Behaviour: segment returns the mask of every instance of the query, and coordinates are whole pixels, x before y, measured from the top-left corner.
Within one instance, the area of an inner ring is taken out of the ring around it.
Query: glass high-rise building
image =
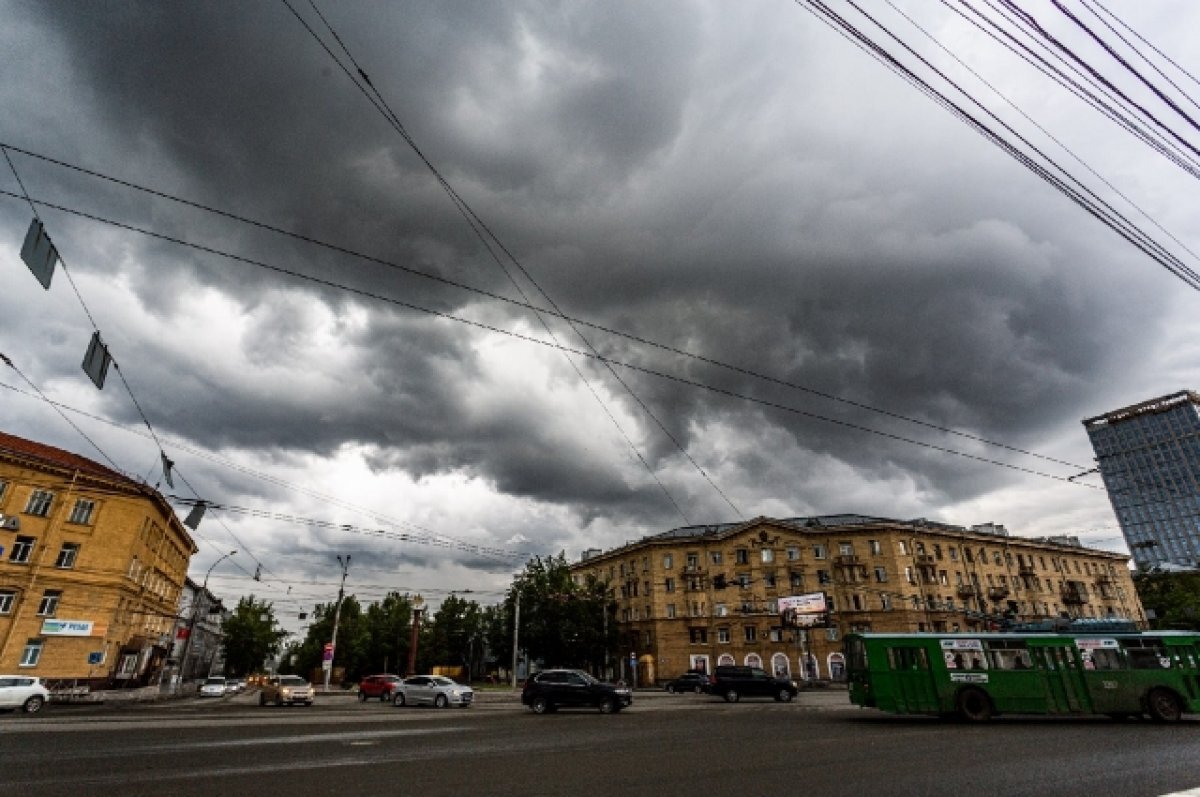
[[[1169,566],[1200,567],[1200,392],[1182,391],[1084,420],[1108,494],[1135,563],[1140,567]]]

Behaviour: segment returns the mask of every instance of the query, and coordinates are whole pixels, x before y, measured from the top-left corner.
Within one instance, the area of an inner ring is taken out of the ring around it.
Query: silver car
[[[6,675],[0,675],[0,710],[19,709],[26,713],[31,714],[39,712],[49,700],[49,691],[42,683],[40,678],[30,676]]]
[[[393,705],[399,707],[409,705],[432,705],[442,709],[452,705],[464,708],[472,705],[474,694],[472,688],[458,683],[448,677],[433,675],[417,675],[404,680],[394,686]]]

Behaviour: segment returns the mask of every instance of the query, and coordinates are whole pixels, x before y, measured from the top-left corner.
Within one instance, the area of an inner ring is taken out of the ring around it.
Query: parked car
[[[689,692],[702,693],[706,691],[709,683],[709,678],[705,673],[694,670],[690,670],[667,682],[665,686],[666,691],[673,693]]]
[[[204,697],[220,697],[226,695],[226,678],[218,676],[209,676],[200,687],[199,692],[199,696]]]
[[[790,702],[798,693],[799,689],[795,682],[788,679],[774,676],[759,667],[733,666],[717,666],[709,681],[708,690],[711,694],[722,696],[727,702],[735,702],[746,696],[771,697],[780,702]]]
[[[552,713],[559,708],[582,707],[598,708],[601,713],[615,713],[632,704],[632,692],[628,687],[602,682],[585,672],[579,670],[553,669],[542,671],[530,677],[525,683],[521,698],[523,704],[529,707],[536,714]]]
[[[225,690],[227,694],[238,694],[246,688],[246,682],[241,679],[227,679],[225,686]]]
[[[40,678],[30,676],[6,675],[0,675],[0,709],[18,709],[29,714],[39,713],[49,701],[49,691],[42,683]]]
[[[359,701],[365,701],[372,698],[378,698],[383,701],[391,701],[395,692],[395,688],[403,679],[396,675],[386,674],[365,676],[360,682],[358,689]]]
[[[309,706],[313,705],[315,697],[315,691],[308,681],[299,676],[289,675],[268,677],[261,688],[259,699],[259,705],[264,706],[270,703],[278,705],[301,703]]]
[[[432,705],[443,709],[452,705],[464,708],[473,704],[474,693],[470,686],[462,685],[447,677],[434,675],[417,675],[403,680],[395,686],[393,704],[398,707],[409,705]]]

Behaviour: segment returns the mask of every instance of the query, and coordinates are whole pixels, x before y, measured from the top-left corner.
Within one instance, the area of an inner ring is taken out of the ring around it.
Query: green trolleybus
[[[1003,713],[1046,714],[1102,714],[1117,718],[1145,715],[1162,722],[1178,721],[1184,713],[1200,713],[1200,633],[1163,631],[1112,633],[853,633],[845,638],[850,700],[855,704],[900,714],[955,715],[977,723]]]

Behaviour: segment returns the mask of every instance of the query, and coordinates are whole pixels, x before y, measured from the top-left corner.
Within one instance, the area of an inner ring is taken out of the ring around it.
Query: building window
[[[686,556],[686,567],[690,570],[695,570],[699,568],[699,555],[695,553],[688,553]]]
[[[750,575],[747,573],[739,573],[736,577],[740,588],[745,589],[749,588],[750,584]]]
[[[8,485],[7,481],[0,480],[0,501],[3,501],[7,491]]]
[[[675,580],[672,576],[665,579],[664,586],[665,592],[670,593],[675,592]]]
[[[77,543],[69,543],[64,542],[55,562],[55,568],[66,569],[70,569],[74,567],[80,547]]]
[[[690,639],[691,643],[696,644],[707,644],[707,629],[702,627],[693,627],[689,629]]]
[[[717,642],[723,644],[727,644],[731,642],[730,631],[728,627],[719,627],[717,630]]]
[[[0,592],[0,615],[6,615],[11,613],[16,594],[14,591],[4,590]]]
[[[884,583],[888,581],[886,568],[882,567],[874,567],[874,573],[876,581],[880,583]]]
[[[831,583],[831,578],[829,573],[827,570],[817,569],[817,579],[819,584],[826,584]]]
[[[43,646],[43,641],[39,639],[29,639],[23,651],[19,666],[24,667],[33,667],[37,665],[40,660]]]
[[[764,563],[770,563],[774,561],[774,553],[773,549],[765,548],[761,550],[761,561]]]
[[[676,604],[670,603],[666,605],[666,615],[668,619],[672,619],[676,617]]]
[[[95,502],[91,500],[80,498],[75,503],[68,521],[75,524],[86,525],[90,523],[95,506]]]
[[[766,587],[771,588],[776,588],[776,577],[775,573],[768,573],[764,575],[764,582]]]
[[[839,550],[839,555],[844,556],[850,556],[854,555],[853,545],[848,542],[842,542],[838,544]]]
[[[722,617],[727,616],[728,613],[726,603],[716,603],[714,606],[715,616]]]
[[[55,615],[62,593],[60,590],[46,590],[41,599],[37,612],[37,616],[52,617]]]
[[[748,564],[748,551],[745,549],[737,549],[735,552],[735,560],[736,564]]]
[[[48,515],[53,499],[53,493],[42,490],[34,490],[31,494],[25,510],[26,514],[43,517]]]
[[[663,555],[663,568],[667,570],[672,569],[673,565],[673,555],[669,553]]]
[[[905,556],[909,554],[907,542],[902,540],[897,542],[900,555]]]
[[[795,561],[799,560],[800,556],[800,549],[795,546],[788,546],[786,550],[787,558],[790,561]]]
[[[886,593],[881,593],[880,598],[881,606],[882,610],[887,611],[891,610],[892,606],[892,600],[890,595]]]
[[[36,540],[32,537],[18,536],[15,540],[8,560],[13,563],[27,563],[30,559]]]
[[[949,559],[953,562],[957,562],[959,560],[958,549],[955,547],[950,547],[948,550]]]
[[[744,640],[747,642],[755,642],[757,639],[757,630],[756,626],[744,626]]]
[[[882,551],[881,544],[879,540],[869,540],[868,542],[869,550],[871,555],[881,555]]]
[[[791,587],[796,588],[802,588],[803,584],[803,579],[802,575],[798,573],[792,572],[790,575],[790,583]]]
[[[824,544],[816,544],[813,546],[814,558],[822,560],[827,558],[827,551]]]
[[[723,560],[722,551],[712,551],[710,554],[711,560],[714,565],[720,565]]]

